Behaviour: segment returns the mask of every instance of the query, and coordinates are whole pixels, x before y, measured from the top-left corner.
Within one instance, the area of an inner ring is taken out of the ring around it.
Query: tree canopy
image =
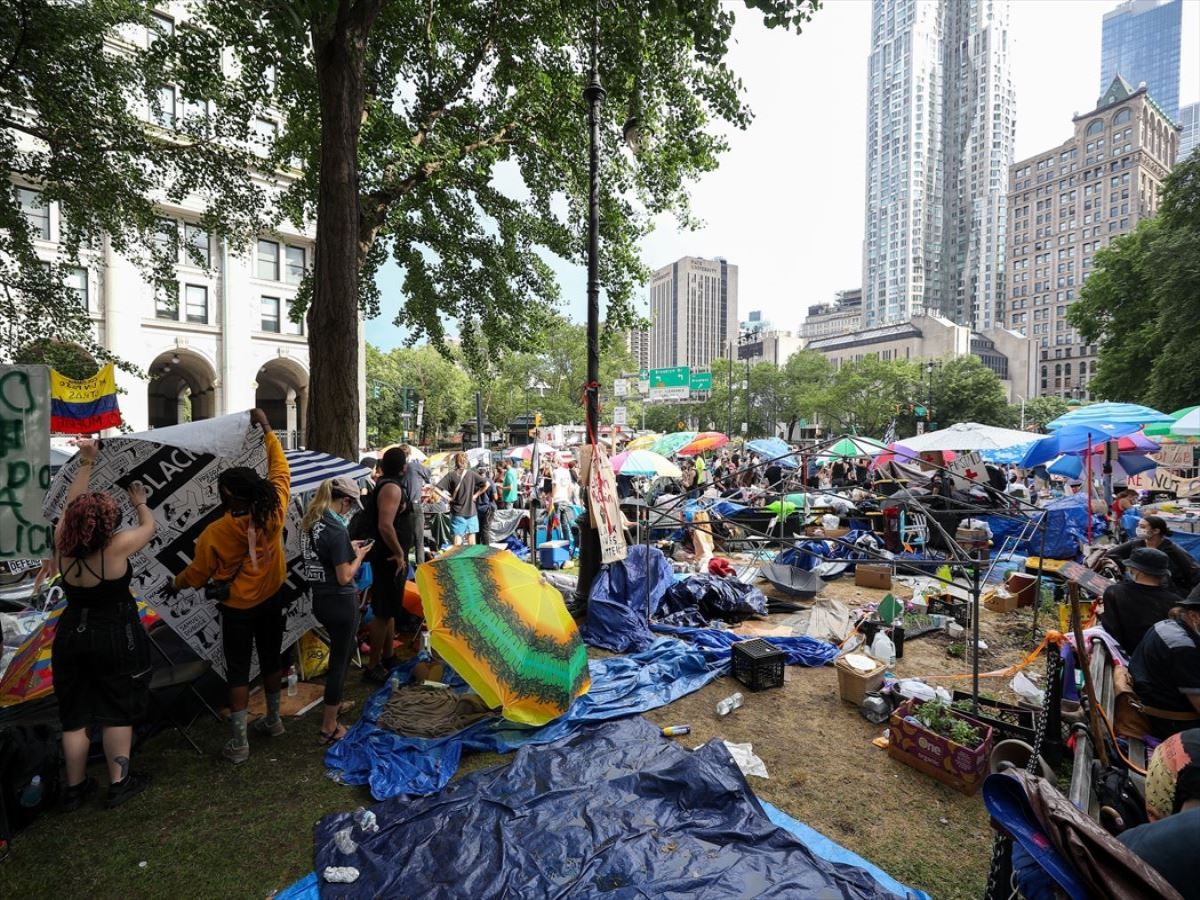
[[[1002,426],[1008,425],[1011,419],[1006,391],[999,377],[975,355],[965,355],[943,361],[935,370],[932,380],[932,413],[939,426],[945,427],[958,422],[972,422]]]

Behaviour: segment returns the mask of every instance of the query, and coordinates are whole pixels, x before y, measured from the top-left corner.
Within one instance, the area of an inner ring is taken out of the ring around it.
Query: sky
[[[693,209],[705,224],[698,231],[680,231],[671,217],[662,218],[642,246],[642,260],[653,269],[686,255],[726,258],[739,266],[739,314],[744,321],[751,310],[760,310],[776,328],[797,331],[808,305],[832,300],[838,290],[860,286],[865,168],[867,58],[870,47],[871,0],[828,0],[801,35],[765,29],[754,12],[740,8],[728,64],[742,77],[755,119],[747,131],[734,131],[719,168],[691,186]],[[1011,0],[1011,64],[1017,103],[1015,162],[1063,142],[1072,134],[1072,115],[1093,109],[1098,96],[1102,17],[1117,0]],[[1200,0],[1183,0],[1180,106],[1200,100]],[[401,272],[390,262],[376,278],[383,295],[383,314],[366,325],[367,340],[385,348],[400,345],[405,335],[390,323],[401,301]],[[582,322],[585,308],[585,277],[578,267],[556,264],[567,316]]]

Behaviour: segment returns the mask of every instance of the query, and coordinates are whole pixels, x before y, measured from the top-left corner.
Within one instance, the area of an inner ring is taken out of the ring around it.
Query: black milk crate
[[[998,737],[1022,740],[1031,745],[1035,743],[1037,723],[1040,712],[985,697],[978,697],[978,714],[963,710],[964,714],[991,727]],[[969,703],[972,695],[967,691],[954,690],[952,697],[953,702],[965,701]]]
[[[785,653],[768,642],[759,638],[737,642],[732,645],[732,665],[734,677],[753,691],[781,687],[784,682]]]

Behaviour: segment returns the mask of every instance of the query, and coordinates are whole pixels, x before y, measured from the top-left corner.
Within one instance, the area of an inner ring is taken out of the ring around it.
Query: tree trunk
[[[358,459],[358,430],[360,399],[358,394],[359,200],[357,150],[364,106],[363,74],[366,40],[370,25],[343,4],[336,19],[314,25],[312,38],[317,79],[321,130],[316,242],[313,269],[313,297],[307,313],[310,354],[310,397],[306,430],[307,447],[350,459]]]

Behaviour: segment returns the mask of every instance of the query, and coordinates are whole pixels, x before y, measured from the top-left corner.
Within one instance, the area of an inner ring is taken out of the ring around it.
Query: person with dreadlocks
[[[139,523],[133,528],[119,529],[123,512],[112,495],[88,491],[91,471],[100,449],[98,440],[78,439],[79,461],[55,535],[55,557],[67,603],[58,624],[52,646],[53,682],[61,723],[68,784],[60,801],[64,811],[75,811],[97,787],[96,779],[85,776],[90,743],[87,727],[95,722],[102,727],[102,740],[110,782],[105,806],[112,809],[144,791],[150,784],[150,776],[129,773],[133,725],[148,710],[150,661],[148,643],[130,588],[132,572],[128,559],[152,540],[157,525],[147,505],[146,489],[137,481],[128,486],[129,499]]]
[[[233,467],[220,472],[217,486],[226,513],[207,527],[198,538],[192,563],[176,576],[168,591],[204,588],[206,596],[218,602],[230,700],[232,735],[221,754],[236,765],[249,759],[247,714],[252,646],[257,649],[266,698],[267,715],[255,723],[256,732],[280,737],[285,731],[280,715],[281,651],[286,614],[279,594],[286,576],[286,557],[283,546],[283,533],[290,490],[290,472],[284,452],[263,411],[257,408],[251,412],[251,422],[263,431],[269,471],[265,479],[250,467]]]

